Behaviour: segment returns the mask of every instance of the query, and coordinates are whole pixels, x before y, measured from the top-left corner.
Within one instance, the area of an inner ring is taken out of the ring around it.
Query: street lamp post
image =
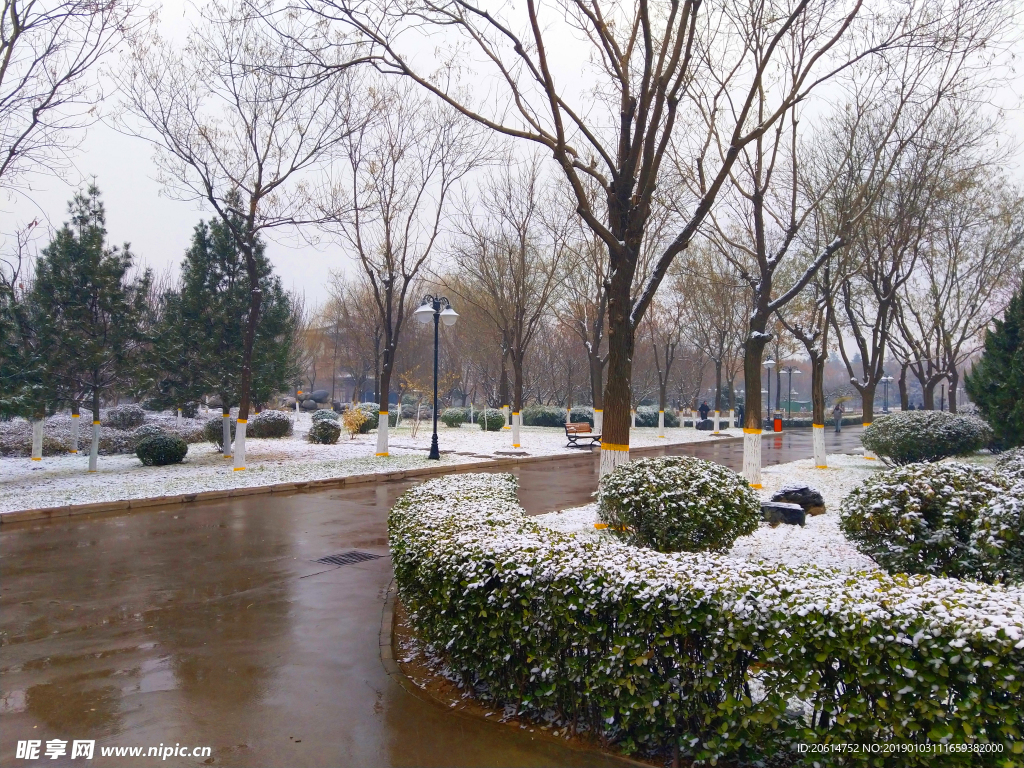
[[[433,412],[433,431],[430,451],[427,459],[440,460],[437,429],[438,417],[437,405],[438,397],[439,339],[439,325],[441,321],[447,326],[452,326],[458,320],[458,315],[452,307],[448,299],[444,297],[437,297],[428,294],[424,297],[420,307],[413,314],[420,323],[425,324],[433,318],[434,328]]]
[[[880,380],[883,384],[884,390],[883,413],[889,413],[888,400],[888,389],[889,383],[893,381],[893,377],[890,375],[884,375]]]
[[[794,373],[799,375],[803,372],[791,365],[782,369],[782,371],[789,374],[789,381],[788,381],[790,393],[789,394],[787,410],[788,412],[788,418],[792,419],[792,397],[793,393],[792,384],[792,377]]]
[[[769,428],[773,428],[772,422],[771,395],[771,370],[775,367],[776,363],[773,359],[769,358],[763,363],[768,372],[767,379],[767,421]]]

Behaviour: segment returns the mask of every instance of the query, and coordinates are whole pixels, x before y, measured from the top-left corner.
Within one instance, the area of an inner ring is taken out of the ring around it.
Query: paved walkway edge
[[[125,511],[254,495],[292,493],[314,490],[334,489],[362,484],[393,481],[418,477],[430,477],[472,471],[512,468],[524,464],[573,458],[581,454],[550,454],[541,456],[512,457],[456,464],[442,465],[390,472],[358,474],[303,482],[286,482],[269,485],[216,490],[184,494],[81,504],[75,504],[0,513],[0,525],[53,519],[65,517]],[[670,443],[662,445],[647,446],[630,449],[635,454],[697,443]],[[739,441],[743,438],[723,437],[720,442]]]

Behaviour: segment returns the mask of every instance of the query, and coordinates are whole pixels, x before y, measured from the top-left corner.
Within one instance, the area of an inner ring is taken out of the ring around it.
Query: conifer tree
[[[965,379],[967,393],[992,427],[996,444],[1000,447],[1007,448],[1024,444],[1024,292],[1018,291],[1011,299],[1002,320],[994,320],[992,328],[986,331],[983,355]]]
[[[134,260],[128,245],[110,247],[106,245],[105,213],[98,188],[93,184],[84,192],[77,193],[69,205],[71,221],[58,230],[37,264],[31,299],[39,311],[39,332],[60,392],[81,393],[90,398],[93,424],[89,471],[96,471],[99,444],[100,404],[105,391],[128,380],[141,361],[141,353],[148,338],[146,331],[148,311],[146,300],[151,281],[149,270],[134,278],[131,274]]]

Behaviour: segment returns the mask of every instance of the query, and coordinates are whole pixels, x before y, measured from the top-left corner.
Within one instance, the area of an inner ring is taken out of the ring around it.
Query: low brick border
[[[369,483],[386,482],[418,477],[427,477],[471,471],[511,468],[521,465],[576,457],[580,454],[551,454],[540,456],[512,457],[455,464],[432,466],[389,472],[359,474],[309,481],[285,482],[268,485],[206,491],[184,494],[83,504],[75,504],[0,513],[0,525],[62,518],[74,516],[126,511],[255,495],[296,493],[314,490],[334,489]],[[646,446],[631,449],[631,453],[642,453],[698,443],[672,443],[663,445]],[[724,437],[715,442],[734,442],[743,440],[737,437]]]

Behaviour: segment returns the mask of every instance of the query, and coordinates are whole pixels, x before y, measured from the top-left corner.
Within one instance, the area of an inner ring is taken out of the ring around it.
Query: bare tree
[[[328,171],[335,147],[374,110],[365,93],[352,93],[353,59],[346,48],[335,48],[337,78],[323,79],[294,46],[236,7],[212,3],[202,23],[192,27],[182,51],[157,38],[135,48],[121,82],[126,108],[140,123],[121,122],[125,130],[154,143],[160,182],[173,198],[208,203],[227,226],[244,259],[252,288],[244,338],[234,469],[245,469],[245,433],[251,402],[252,352],[262,301],[255,251],[260,233],[312,223],[324,218],[311,204],[310,191]],[[230,444],[228,425],[230,403],[223,403],[225,447]]]
[[[492,174],[480,191],[478,203],[461,220],[459,237],[453,253],[461,281],[451,283],[463,302],[473,304],[487,316],[500,337],[503,355],[507,355],[512,367],[512,447],[520,447],[521,412],[524,404],[524,362],[530,347],[549,309],[553,293],[561,283],[566,221],[563,208],[554,202],[553,191],[544,178],[539,158],[534,157],[515,167],[509,160],[502,171]]]
[[[655,301],[644,322],[647,328],[653,354],[654,368],[657,376],[659,413],[658,418],[659,437],[665,437],[665,420],[664,413],[668,403],[668,390],[673,367],[683,338],[684,321],[689,309],[684,294],[674,291],[663,298]]]
[[[124,40],[139,32],[143,21],[135,0],[25,0],[3,0],[0,15],[0,189],[13,189],[23,186],[27,173],[38,172],[60,175],[69,167],[72,154],[83,137],[81,130],[96,119],[96,109],[104,96],[95,77],[98,62]]]
[[[388,404],[402,330],[419,298],[410,294],[442,239],[452,199],[466,175],[482,162],[474,125],[443,105],[431,104],[426,96],[403,82],[388,90],[380,82],[373,87],[383,96],[378,119],[354,131],[343,144],[348,177],[345,187],[336,187],[321,207],[339,212],[330,218],[330,226],[357,257],[372,298],[382,336],[379,399],[380,420],[377,436],[377,456],[388,456]]]
[[[668,6],[567,0],[547,8],[531,2],[496,9],[471,1],[300,0],[316,24],[326,19],[354,28],[373,45],[379,68],[409,77],[469,117],[499,133],[541,145],[552,155],[571,187],[579,215],[608,250],[607,310],[608,352],[602,473],[628,459],[630,382],[636,331],[674,258],[686,249],[714,204],[743,148],[765,134],[821,83],[850,63],[915,37],[922,23],[944,24],[946,20],[909,18],[901,12],[860,16],[864,0],[817,4],[804,0],[749,3],[739,0],[710,5],[694,0]],[[656,242],[649,231],[667,151],[674,145],[702,180],[698,194],[676,201],[672,235]],[[423,35],[443,27],[446,35],[431,64],[421,67],[412,62]],[[483,91],[463,88],[458,68],[473,66],[476,81],[487,83]],[[594,85],[583,90],[577,86],[581,70]],[[649,269],[640,269],[646,252],[657,252]],[[602,194],[595,200],[587,189],[592,183]],[[568,37],[574,45],[558,47]],[[573,73],[561,79],[555,71]]]

